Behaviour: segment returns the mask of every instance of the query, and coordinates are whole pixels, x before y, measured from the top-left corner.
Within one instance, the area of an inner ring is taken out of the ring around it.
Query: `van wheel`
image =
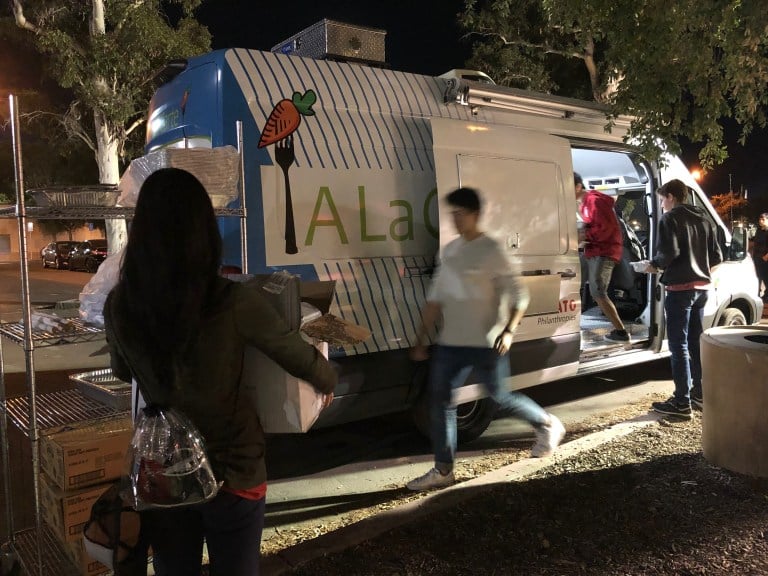
[[[736,308],[727,308],[718,321],[718,326],[736,326],[747,325],[747,321],[745,316],[742,311]]]
[[[490,398],[486,398],[464,404],[457,406],[457,434],[459,443],[467,443],[480,437],[485,431],[493,420],[498,408],[497,404]]]
[[[470,442],[481,436],[492,422],[497,410],[497,404],[490,398],[484,398],[457,406],[457,440],[459,444]],[[415,424],[420,433],[428,438],[430,437],[430,409],[428,395],[425,389],[414,406],[412,413]]]

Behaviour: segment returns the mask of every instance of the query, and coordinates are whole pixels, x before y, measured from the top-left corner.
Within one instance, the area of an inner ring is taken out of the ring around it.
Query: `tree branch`
[[[132,13],[142,7],[146,3],[145,0],[135,0],[131,5],[127,6],[125,10],[124,17],[117,22],[115,26],[116,30],[121,30],[123,26],[130,17]]]
[[[90,149],[95,152],[96,147],[93,141],[82,128],[77,120],[73,116],[75,104],[74,104],[66,114],[54,113],[40,110],[27,113],[21,115],[25,118],[33,121],[45,117],[51,118],[59,124],[64,130],[68,136],[78,138]]]
[[[476,35],[488,37],[495,37],[502,41],[505,45],[512,45],[544,52],[545,53],[559,55],[570,58],[585,59],[584,54],[570,51],[557,49],[548,44],[539,44],[530,42],[520,39],[508,40],[504,35],[493,32],[478,32],[476,31],[471,33]]]
[[[15,22],[20,28],[28,30],[35,33],[39,33],[40,29],[36,26],[27,20],[24,14],[23,6],[20,0],[11,0],[11,8],[13,12]]]
[[[126,136],[130,135],[133,131],[145,123],[146,118],[143,115],[142,117],[136,120],[125,130],[125,134]]]
[[[594,100],[598,102],[603,102],[605,97],[604,92],[600,89],[599,74],[594,55],[594,40],[590,37],[589,37],[585,46],[583,59],[588,72]]]

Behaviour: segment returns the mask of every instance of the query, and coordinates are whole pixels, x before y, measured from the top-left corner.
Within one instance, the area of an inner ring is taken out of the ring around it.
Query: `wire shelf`
[[[82,219],[86,220],[105,219],[128,219],[132,217],[135,208],[129,207],[77,206],[60,207],[26,206],[25,211],[26,218],[41,219]],[[215,208],[216,216],[243,216],[243,211],[239,208]],[[0,208],[0,218],[14,218],[18,216],[16,205]]]
[[[39,330],[33,330],[32,337],[33,342],[36,347],[43,347],[90,342],[104,338],[104,329],[100,327],[89,325],[77,318],[69,318],[67,323],[74,328],[66,332],[51,332]],[[23,344],[25,340],[24,331],[24,325],[20,322],[0,323],[0,335],[8,338],[16,344]]]
[[[63,576],[78,576],[82,573],[75,565],[74,561],[67,553],[62,544],[56,537],[51,529],[43,523],[39,540],[36,529],[29,529],[16,533],[12,547],[18,557],[23,573],[32,576],[37,576],[37,574]],[[43,566],[38,567],[38,546]]]
[[[61,431],[76,423],[91,422],[128,416],[131,410],[120,410],[106,405],[94,399],[85,396],[78,390],[73,389],[36,395],[36,411],[37,427],[41,434],[46,435]],[[29,428],[29,399],[25,396],[8,399],[5,404],[7,415],[11,422],[27,436]]]

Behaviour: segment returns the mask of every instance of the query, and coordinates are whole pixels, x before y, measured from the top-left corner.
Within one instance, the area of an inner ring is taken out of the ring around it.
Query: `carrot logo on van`
[[[299,91],[294,92],[291,99],[282,99],[274,107],[267,120],[260,137],[258,148],[262,148],[271,144],[275,144],[275,162],[282,169],[285,183],[285,253],[290,254],[295,254],[299,251],[296,242],[295,226],[288,170],[295,160],[293,134],[300,125],[302,116],[311,116],[315,114],[311,107],[317,100],[315,92],[309,88],[303,95]]]
[[[279,101],[274,107],[267,120],[260,137],[258,149],[280,141],[289,136],[299,127],[302,116],[311,116],[315,114],[311,107],[318,100],[313,90],[309,89],[302,95],[299,91],[294,92],[291,99],[286,98]]]

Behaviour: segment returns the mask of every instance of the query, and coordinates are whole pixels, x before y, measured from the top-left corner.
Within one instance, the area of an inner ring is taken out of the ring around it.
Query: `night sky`
[[[295,0],[268,3],[251,0],[208,0],[197,13],[198,18],[213,34],[213,48],[239,47],[266,50],[305,28],[325,18],[386,30],[386,60],[393,69],[436,76],[453,68],[460,68],[469,54],[469,43],[461,38],[455,19],[463,6],[463,0]],[[749,139],[745,146],[737,145],[735,129],[726,131],[731,159],[707,175],[701,185],[709,195],[728,192],[730,174],[734,191],[749,190],[750,210],[754,214],[768,209],[768,130],[761,130]],[[697,147],[688,145],[684,148],[683,159],[690,168],[698,166]]]

